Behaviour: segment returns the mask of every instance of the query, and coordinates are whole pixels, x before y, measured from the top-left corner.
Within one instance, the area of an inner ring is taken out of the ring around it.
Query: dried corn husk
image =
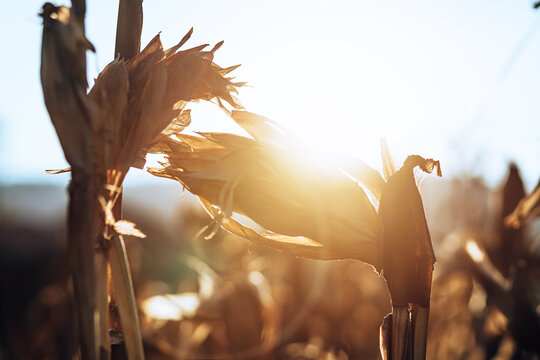
[[[437,167],[437,174],[441,176],[439,162],[416,155],[409,156],[400,170],[396,169],[387,147],[383,145],[384,174],[387,182],[373,169],[361,162],[345,167],[325,164],[298,152],[295,139],[270,120],[248,112],[232,111],[232,118],[250,134],[252,138],[220,133],[199,133],[200,136],[181,135],[161,139],[155,149],[168,156],[162,167],[149,169],[152,174],[177,180],[189,191],[199,196],[205,208],[215,219],[214,234],[218,225],[235,234],[261,244],[299,256],[318,259],[357,259],[373,265],[378,271],[382,269],[392,296],[393,307],[397,312],[391,318],[392,324],[386,327],[386,332],[392,331],[392,352],[399,357],[407,353],[417,359],[425,357],[432,271],[435,259],[421,199],[413,173],[415,166],[430,174]],[[246,226],[232,218],[233,213],[245,215],[267,230],[263,233]],[[352,178],[358,180],[380,204],[378,213],[364,191]],[[388,358],[389,348],[383,348]],[[409,305],[414,310],[409,314]],[[384,344],[388,345],[388,335]]]
[[[84,358],[94,358],[94,321],[100,321],[94,317],[94,281],[93,256],[96,238],[102,247],[103,238],[110,239],[111,232],[118,232],[124,223],[113,218],[120,216],[118,211],[113,217],[111,210],[121,195],[123,179],[132,165],[142,165],[148,149],[159,150],[158,140],[182,129],[190,123],[190,112],[184,109],[187,102],[201,100],[216,101],[222,109],[227,109],[222,100],[234,109],[242,108],[232,94],[241,83],[235,83],[226,75],[237,67],[224,69],[212,63],[214,52],[221,46],[222,42],[209,51],[203,51],[206,45],[183,51],[177,51],[190,37],[192,30],[174,47],[164,51],[158,35],[139,53],[142,6],[129,8],[128,2],[121,0],[116,52],[120,56],[111,62],[98,77],[92,90],[87,94],[85,51],[93,48],[84,35],[85,1],[74,0],[72,9],[45,4],[43,10],[44,24],[41,73],[45,102],[66,157],[72,167],[54,173],[72,170],[68,227],[69,233],[68,240],[74,280],[78,317],[81,324],[81,353]],[[144,235],[130,227],[126,232],[140,236]],[[103,237],[98,236],[106,223]],[[98,199],[101,199],[101,214],[98,208]],[[140,345],[137,353],[143,354]]]
[[[159,138],[181,131],[190,123],[190,110],[184,110],[185,104],[191,101],[216,99],[223,108],[222,99],[235,109],[242,106],[231,96],[242,83],[235,83],[225,75],[237,67],[223,69],[212,62],[214,53],[217,47],[210,51],[202,51],[206,45],[182,51],[177,51],[192,35],[192,28],[178,44],[167,50],[163,50],[159,36],[154,37],[146,47],[131,60],[116,59],[107,66],[97,79],[89,97],[99,104],[100,112],[99,123],[95,124],[96,134],[107,143],[104,149],[109,149],[103,156],[103,161],[107,166],[125,174],[131,165],[143,166],[145,153],[151,149],[155,151]],[[110,102],[111,97],[116,101]]]
[[[400,195],[394,185],[401,181],[392,180],[392,185],[387,185],[378,173],[360,161],[354,166],[340,168],[323,164],[298,152],[293,144],[294,138],[270,120],[245,111],[232,111],[232,118],[251,135],[252,139],[232,134],[214,133],[200,133],[200,137],[180,134],[176,134],[176,139],[170,138],[163,139],[158,147],[160,153],[167,154],[167,162],[160,168],[148,169],[155,175],[180,181],[185,188],[202,198],[203,206],[216,218],[218,223],[229,231],[249,239],[258,244],[262,244],[300,256],[321,259],[339,259],[352,258],[361,260],[373,265],[379,270],[382,266],[381,251],[383,232],[380,218],[363,189],[345,174],[355,177],[379,200],[383,191],[396,192],[385,197],[404,197],[412,190],[414,203],[409,205],[418,211],[425,226],[421,201],[412,174],[412,167],[419,165],[424,171],[431,172],[439,163],[416,156],[410,157],[404,167],[410,170],[413,188]],[[247,216],[266,229],[268,233],[261,233],[245,226],[230,217],[233,212]],[[431,246],[429,236],[424,239]]]
[[[401,169],[396,171],[392,158],[384,141],[382,148],[383,163],[387,180],[380,199],[379,214],[383,223],[384,233],[382,241],[383,274],[386,280],[391,297],[393,311],[384,333],[386,342],[381,342],[381,356],[387,356],[391,353],[390,359],[425,359],[433,266],[435,262],[435,257],[420,195],[414,177],[413,170],[417,165],[424,171],[430,173],[437,167],[437,174],[441,176],[439,161],[423,158],[417,155],[412,155],[407,158]]]
[[[217,45],[210,51],[202,51],[208,45],[203,45],[183,51],[177,51],[192,36],[192,28],[178,44],[164,51],[159,36],[154,37],[146,47],[132,59],[117,58],[107,65],[105,69],[101,72],[89,94],[88,106],[97,114],[88,121],[94,141],[93,149],[94,159],[104,173],[108,169],[120,174],[119,185],[131,165],[142,168],[145,162],[144,158],[148,152],[163,153],[161,140],[174,133],[179,132],[191,123],[190,110],[184,109],[187,102],[200,100],[215,101],[221,108],[230,113],[227,106],[241,110],[241,105],[234,96],[237,92],[237,88],[245,84],[240,82],[233,82],[233,78],[225,76],[238,67],[238,65],[223,69],[212,62],[215,51],[221,46],[222,42]],[[73,141],[73,147],[82,145],[68,136],[62,136],[68,141]],[[51,173],[59,173],[69,169],[47,171]],[[66,129],[64,133],[69,133],[72,129]]]
[[[378,253],[379,240],[382,230],[375,210],[362,188],[336,168],[318,163],[316,159],[275,146],[281,138],[279,128],[268,126],[266,119],[247,112],[234,112],[233,116],[255,139],[251,139],[231,134],[201,133],[202,137],[178,134],[179,141],[169,138],[166,142],[171,150],[165,152],[169,162],[162,168],[149,170],[155,175],[177,179],[190,191],[200,196],[207,209],[219,218],[222,226],[233,233],[246,237],[255,242],[290,252],[294,255],[322,259],[335,259],[356,258],[380,268]],[[233,212],[247,216],[271,232],[259,233],[230,218]],[[220,210],[213,209],[211,204],[218,206]]]
[[[438,161],[423,158],[417,155],[412,155],[407,158],[402,168],[390,176],[380,199],[379,213],[384,227],[383,248],[383,273],[388,285],[392,298],[393,305],[406,305],[410,303],[416,303],[429,308],[431,278],[435,258],[426,221],[421,198],[414,178],[413,169],[417,166],[430,174],[436,166],[440,177],[440,170]]]

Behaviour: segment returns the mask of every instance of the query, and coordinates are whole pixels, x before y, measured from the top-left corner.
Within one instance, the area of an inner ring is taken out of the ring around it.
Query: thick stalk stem
[[[108,335],[108,315],[109,311],[108,302],[108,257],[105,249],[100,249],[95,255],[95,262],[96,276],[95,280],[96,292],[96,309],[99,322],[95,329],[96,333],[96,352],[98,355],[100,360],[109,360],[111,356],[110,349],[110,345]]]
[[[68,213],[68,254],[72,276],[79,333],[79,338],[81,350],[81,356],[83,360],[94,360],[96,355],[95,350],[95,334],[94,329],[95,323],[94,302],[94,271],[93,254],[94,248],[93,214],[93,191],[89,175],[85,172],[80,173],[75,168],[72,173],[72,178],[69,188],[70,199]]]
[[[72,0],[72,14],[76,17],[78,22],[84,27],[85,23],[86,5],[86,1],[84,0]]]
[[[142,4],[142,0],[120,0],[117,27],[115,51],[114,57],[120,56],[125,59],[130,59],[137,55],[140,51],[140,42],[142,30],[143,19]]]

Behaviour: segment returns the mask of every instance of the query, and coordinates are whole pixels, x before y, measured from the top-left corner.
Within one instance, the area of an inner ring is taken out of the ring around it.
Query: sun
[[[417,57],[426,51],[391,29],[382,28],[374,23],[355,24],[336,17],[312,17],[281,24],[256,34],[260,48],[253,48],[253,58],[247,57],[238,71],[238,81],[248,80],[248,86],[241,88],[239,96],[246,110],[268,117],[293,134],[314,157],[331,163],[337,158],[356,158],[381,171],[380,141],[385,137],[398,165],[410,153],[441,157],[433,148],[432,134],[440,133],[433,115],[438,104],[437,95],[430,92],[433,81],[429,64]],[[186,131],[221,131],[248,135],[227,118],[224,113],[205,103],[192,105],[193,122]],[[279,41],[292,36],[297,40],[293,48],[290,41]]]
[[[242,100],[247,109],[271,118],[290,131],[317,154],[353,156],[362,159],[372,166],[380,168],[380,139],[386,138],[398,161],[414,151],[430,152],[428,133],[435,134],[436,126],[433,116],[438,102],[430,90],[433,81],[430,77],[429,63],[418,61],[418,55],[426,52],[407,39],[400,39],[400,34],[391,29],[384,29],[376,24],[353,24],[342,19],[330,18],[308,18],[277,26],[260,35],[260,42],[267,50],[263,52],[266,58],[257,60],[268,67],[261,71],[256,60],[245,63],[244,71],[252,86],[241,90]],[[276,40],[291,36],[299,39],[293,48]]]

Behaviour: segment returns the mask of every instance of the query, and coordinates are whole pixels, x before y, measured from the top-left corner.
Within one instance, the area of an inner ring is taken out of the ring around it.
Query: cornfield
[[[159,33],[142,47],[143,0],[119,0],[114,56],[88,88],[86,52],[97,50],[85,33],[86,1],[72,0],[71,7],[44,4],[40,15],[43,21],[40,77],[44,101],[69,168],[46,171],[52,175],[69,172],[67,219],[61,248],[44,255],[42,262],[55,272],[38,286],[34,298],[2,295],[3,328],[0,344],[0,358],[163,359],[368,359],[399,360],[446,359],[540,359],[540,265],[538,219],[540,212],[540,184],[527,193],[518,166],[511,162],[501,189],[491,189],[476,177],[464,176],[449,180],[443,177],[444,162],[411,153],[397,166],[386,140],[381,140],[381,173],[362,160],[345,156],[326,161],[303,147],[302,140],[276,121],[245,109],[239,100],[247,83],[234,78],[243,74],[240,65],[219,66],[215,61],[224,42],[192,46],[193,27],[172,47],[164,47]],[[156,210],[133,205],[123,183],[132,167],[169,181],[165,198],[179,199],[169,208],[155,200]],[[190,105],[204,100],[222,111],[243,134],[215,131],[188,133],[193,124],[206,121],[192,116]],[[30,280],[11,275],[18,257],[0,256],[6,267],[4,288],[32,286]],[[24,260],[20,267],[35,275],[38,260]],[[5,236],[18,237],[18,228],[6,226]],[[45,231],[28,238],[52,236]],[[162,159],[149,167],[151,157]],[[163,221],[166,213],[173,221]]]

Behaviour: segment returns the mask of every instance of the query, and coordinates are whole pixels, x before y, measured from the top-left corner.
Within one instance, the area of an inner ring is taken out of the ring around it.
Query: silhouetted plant
[[[386,181],[374,170],[360,161],[342,168],[322,163],[296,151],[294,139],[272,121],[251,113],[234,111],[231,117],[250,134],[252,138],[220,133],[200,133],[201,137],[180,134],[164,139],[161,146],[167,159],[160,168],[148,169],[152,174],[177,180],[189,191],[199,196],[205,208],[215,220],[213,229],[208,229],[211,237],[218,226],[254,242],[299,256],[317,259],[356,259],[370,264],[383,273],[392,297],[393,314],[386,319],[382,329],[383,357],[391,359],[421,359],[425,357],[432,271],[435,260],[422,204],[413,173],[415,166],[430,174],[436,166],[440,177],[439,162],[414,155],[408,157],[401,169],[396,171],[388,151],[383,152]],[[262,234],[232,219],[233,212],[249,217],[268,231]],[[378,212],[372,204],[364,190],[350,177],[355,177],[380,204]]]
[[[141,164],[147,151],[161,138],[188,125],[191,117],[185,106],[189,101],[214,100],[223,108],[222,99],[235,109],[241,107],[231,95],[241,83],[234,83],[224,76],[236,67],[223,69],[213,63],[214,52],[221,46],[222,42],[209,51],[204,51],[206,45],[179,51],[191,35],[192,30],[176,45],[164,51],[158,35],[139,53],[142,22],[142,0],[120,0],[115,59],[99,75],[91,91],[87,95],[86,66],[86,50],[95,50],[85,36],[84,25],[86,5],[84,0],[73,0],[71,9],[46,3],[41,14],[44,20],[41,65],[41,79],[46,106],[56,130],[66,158],[72,168],[51,172],[56,173],[71,170],[72,178],[69,189],[70,201],[68,216],[68,245],[72,271],[82,354],[83,359],[110,357],[107,335],[107,268],[110,264],[129,359],[144,358],[130,271],[121,234],[144,236],[132,223],[121,220],[121,195],[123,181],[130,167]]]

